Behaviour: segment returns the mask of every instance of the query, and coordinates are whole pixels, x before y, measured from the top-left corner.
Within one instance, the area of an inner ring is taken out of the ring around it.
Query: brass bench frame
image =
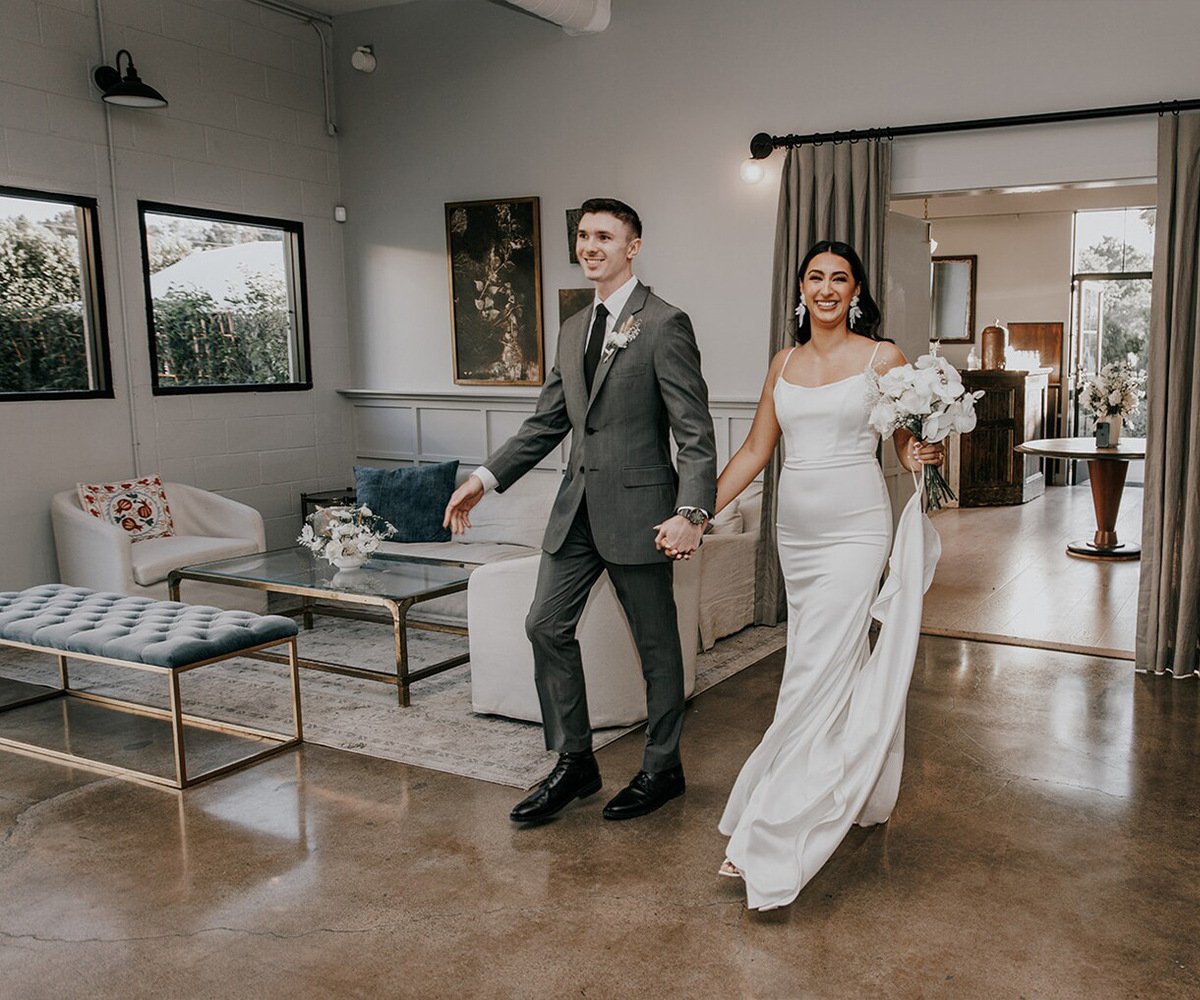
[[[0,746],[26,755],[79,765],[88,769],[153,785],[181,789],[244,767],[277,753],[300,745],[303,741],[296,636],[276,639],[191,663],[170,667],[74,652],[0,638],[1,645],[57,656],[60,687],[0,707],[0,714],[54,698],[69,697],[99,704],[128,713],[170,720],[174,750],[175,778],[108,763],[0,735]],[[291,677],[293,734],[286,735],[232,723],[218,722],[182,712],[179,679],[181,674],[215,663],[282,645],[288,645],[287,658]],[[67,663],[69,658],[141,670],[167,676],[170,694],[170,709],[161,709],[140,703],[71,689]],[[194,775],[188,774],[184,732],[185,723],[197,728],[240,735],[253,736],[270,741],[270,745],[233,761]]]

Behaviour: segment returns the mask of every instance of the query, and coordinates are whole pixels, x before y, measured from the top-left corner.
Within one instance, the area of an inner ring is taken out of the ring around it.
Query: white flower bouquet
[[[915,363],[898,366],[881,375],[870,371],[871,390],[868,398],[870,424],[886,439],[897,428],[906,429],[920,440],[939,443],[952,433],[969,433],[976,425],[975,402],[984,392],[967,392],[958,371],[945,359],[934,354],[924,354]],[[924,487],[927,498],[927,509],[937,509],[948,499],[957,499],[937,466],[925,465],[924,470]]]
[[[1083,386],[1080,397],[1082,405],[1099,419],[1114,417],[1127,417],[1135,410],[1144,393],[1145,373],[1138,370],[1129,361],[1116,361],[1104,365],[1096,376],[1088,380]]]
[[[381,541],[397,533],[395,527],[363,505],[358,507],[342,506],[319,508],[308,517],[297,540],[302,545],[340,569],[361,566],[377,549]]]

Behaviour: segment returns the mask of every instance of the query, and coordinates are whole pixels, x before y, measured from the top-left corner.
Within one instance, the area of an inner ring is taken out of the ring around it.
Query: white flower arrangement
[[[920,356],[915,363],[898,366],[881,375],[872,369],[868,373],[870,385],[868,400],[870,424],[886,439],[897,428],[906,429],[917,438],[929,442],[940,442],[953,433],[969,433],[976,425],[975,402],[984,392],[966,392],[959,372],[948,361],[935,353]],[[928,509],[939,509],[945,499],[956,499],[947,482],[935,465],[924,465],[924,485],[928,499]]]
[[[607,338],[603,346],[603,354],[602,361],[606,359],[618,350],[626,348],[641,332],[641,320],[630,315],[624,322],[619,329],[613,331]]]
[[[1114,417],[1126,417],[1133,413],[1144,394],[1145,374],[1128,361],[1116,361],[1104,365],[1096,376],[1084,383],[1080,397],[1082,405],[1099,419]]]
[[[371,511],[366,505],[356,507],[342,506],[319,508],[308,517],[297,540],[302,545],[339,568],[348,568],[361,565],[377,550],[380,542],[396,533],[394,526]]]

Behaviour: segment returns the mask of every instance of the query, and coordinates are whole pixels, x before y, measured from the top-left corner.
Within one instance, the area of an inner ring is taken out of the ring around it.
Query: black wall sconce
[[[101,65],[94,70],[93,79],[102,92],[102,100],[108,103],[122,106],[143,108],[166,107],[168,102],[158,91],[141,81],[137,73],[128,50],[122,49],[117,52],[115,68],[107,65]],[[121,56],[126,58],[127,69],[123,78],[120,74]]]

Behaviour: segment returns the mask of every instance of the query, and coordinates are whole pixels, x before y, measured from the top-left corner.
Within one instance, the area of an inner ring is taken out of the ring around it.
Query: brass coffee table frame
[[[253,579],[209,572],[200,564],[171,571],[168,578],[170,600],[179,601],[181,580],[189,580],[243,587],[272,593],[299,596],[303,601],[299,609],[283,613],[301,617],[305,630],[313,628],[313,614],[376,622],[392,626],[396,668],[395,674],[327,661],[296,657],[299,667],[396,685],[399,707],[410,707],[410,685],[469,661],[469,653],[459,654],[415,670],[409,669],[408,628],[467,636],[466,627],[428,622],[408,622],[408,612],[415,604],[466,591],[467,579],[442,585],[405,598],[390,598],[386,596],[342,590],[332,590],[281,581]],[[411,558],[408,562],[461,567],[461,563],[442,560]],[[277,654],[257,652],[258,658],[275,662],[286,662]],[[362,608],[383,608],[386,614],[372,614]]]
[[[0,714],[43,701],[65,697],[102,705],[131,714],[171,721],[175,769],[175,778],[114,764],[0,735],[0,747],[30,756],[78,765],[90,770],[130,779],[141,783],[179,789],[240,769],[267,757],[300,745],[303,740],[296,639],[291,636],[248,647],[192,663],[171,667],[74,652],[64,652],[56,648],[0,639],[1,645],[57,656],[60,687],[0,706]],[[290,666],[292,697],[293,734],[289,736],[239,724],[215,721],[184,713],[181,706],[179,676],[189,671],[244,655],[261,657],[269,655]],[[117,698],[71,689],[67,659],[81,660],[136,669],[168,676],[170,708],[165,709]],[[185,723],[195,728],[231,734],[258,737],[272,744],[225,764],[194,775],[188,772],[184,732]],[[287,643],[288,655],[268,654],[263,651]]]

